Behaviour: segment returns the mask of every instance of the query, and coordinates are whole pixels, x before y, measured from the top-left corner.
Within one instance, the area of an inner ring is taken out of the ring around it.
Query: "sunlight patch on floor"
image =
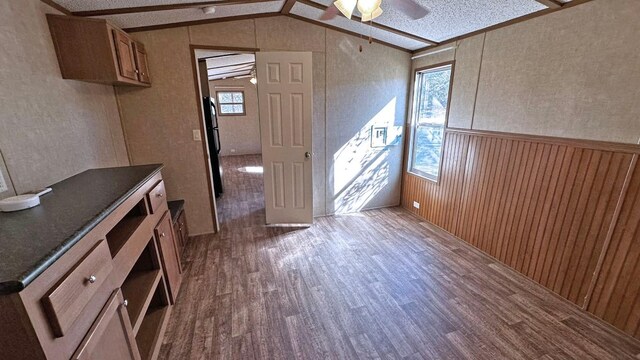
[[[263,173],[263,167],[261,166],[247,166],[239,168],[237,170],[244,173],[261,174]]]

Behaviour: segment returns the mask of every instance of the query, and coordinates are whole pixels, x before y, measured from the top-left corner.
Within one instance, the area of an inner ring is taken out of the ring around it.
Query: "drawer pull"
[[[95,275],[91,275],[87,280],[88,282],[92,284],[96,282],[97,280],[96,276]]]
[[[150,209],[151,214],[153,214],[160,209],[160,207],[166,204],[165,199],[165,186],[163,181],[161,180],[147,193],[147,197],[149,201]]]
[[[165,237],[165,233],[163,231],[160,235],[161,237]]]

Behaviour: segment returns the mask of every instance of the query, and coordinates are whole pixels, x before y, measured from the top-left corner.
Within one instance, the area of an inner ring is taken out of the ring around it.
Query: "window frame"
[[[244,90],[222,90],[220,91],[216,91],[216,99],[217,105],[218,115],[223,116],[246,116],[246,99]],[[220,97],[222,93],[242,93],[242,103],[234,103],[236,102],[229,103],[225,103],[221,102]],[[226,113],[222,111],[222,105],[242,105],[243,113]]]
[[[410,174],[434,183],[439,185],[442,172],[442,168],[444,160],[444,150],[447,138],[446,133],[447,133],[451,102],[455,71],[455,60],[420,67],[413,70],[410,117],[409,125],[408,150],[406,160],[406,171]],[[440,148],[440,160],[438,166],[438,174],[434,176],[412,168],[413,160],[413,152],[415,144],[415,139],[417,114],[417,109],[416,105],[417,99],[417,88],[418,84],[416,80],[419,73],[432,71],[450,66],[451,71],[445,118],[443,126],[443,137],[442,144]]]

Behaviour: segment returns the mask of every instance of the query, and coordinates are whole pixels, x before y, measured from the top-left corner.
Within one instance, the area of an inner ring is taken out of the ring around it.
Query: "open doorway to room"
[[[216,200],[216,216],[219,228],[244,219],[264,218],[263,168],[261,155],[262,149],[261,145],[256,72],[254,51],[223,50],[213,49],[193,49],[198,68],[198,83],[203,116],[203,137],[210,165],[210,175],[212,191]]]

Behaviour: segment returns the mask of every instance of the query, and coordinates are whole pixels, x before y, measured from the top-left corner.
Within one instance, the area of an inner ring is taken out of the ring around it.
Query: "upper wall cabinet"
[[[114,26],[106,20],[48,14],[47,18],[63,78],[117,85],[150,86],[150,77],[147,62],[147,55],[143,44],[135,41],[127,34]]]

